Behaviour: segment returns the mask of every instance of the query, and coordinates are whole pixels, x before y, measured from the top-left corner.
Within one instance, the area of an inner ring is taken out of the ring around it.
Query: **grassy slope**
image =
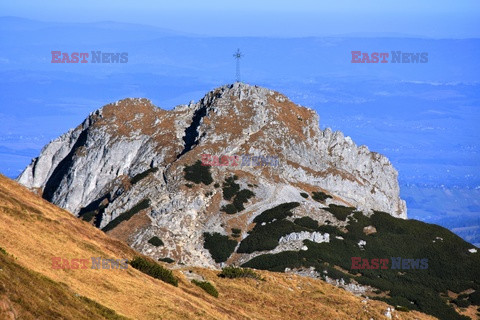
[[[15,319],[21,317],[21,319],[59,319],[63,318],[68,319],[98,319],[128,319],[117,314],[112,310],[105,307],[85,297],[79,295],[72,291],[67,285],[53,281],[42,275],[19,265],[12,256],[0,253],[0,319]]]
[[[266,282],[249,279],[220,279],[214,270],[192,268],[196,272],[201,274],[217,288],[220,294],[219,298],[212,297],[194,285],[178,271],[173,272],[180,279],[178,288],[150,277],[130,267],[126,270],[55,270],[51,268],[51,257],[56,256],[67,258],[89,258],[93,256],[120,259],[132,259],[136,253],[125,244],[108,236],[98,229],[45,201],[11,180],[0,175],[0,246],[8,252],[8,256],[1,253],[0,300],[0,316],[6,318],[7,312],[26,319],[37,318],[56,318],[59,313],[66,319],[92,319],[115,318],[108,308],[123,316],[134,319],[157,319],[161,318],[176,319],[294,319],[380,319],[388,305],[379,301],[362,302],[360,298],[320,281],[296,276],[260,271],[261,275],[266,278]],[[400,319],[432,319],[424,314],[411,313],[398,313]],[[89,298],[99,304],[80,298],[77,294]]]

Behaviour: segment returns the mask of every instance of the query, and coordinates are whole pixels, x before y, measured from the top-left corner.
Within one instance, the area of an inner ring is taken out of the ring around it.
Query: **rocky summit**
[[[260,253],[307,249],[301,241],[325,242],[331,238],[327,232],[311,232],[302,227],[290,228],[291,221],[314,221],[319,225],[331,225],[342,229],[346,224],[343,213],[362,212],[366,217],[379,210],[398,218],[407,218],[405,202],[400,199],[397,172],[387,158],[355,143],[341,133],[319,128],[319,117],[314,110],[296,104],[280,93],[261,87],[236,83],[210,91],[198,102],[178,106],[169,111],[158,108],[147,99],[125,99],[105,106],[89,115],[82,124],[49,143],[17,179],[20,183],[42,195],[42,197],[127,243],[135,249],[156,259],[169,259],[189,265],[217,268],[221,262],[236,264],[245,263]],[[251,231],[254,225],[264,226],[276,222],[285,224],[278,227],[272,243],[260,248],[252,247]],[[202,165],[202,161],[216,157],[221,161]],[[276,165],[262,160],[276,158]]]

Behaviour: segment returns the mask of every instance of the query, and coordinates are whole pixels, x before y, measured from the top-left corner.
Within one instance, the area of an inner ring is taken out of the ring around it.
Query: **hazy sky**
[[[0,16],[14,16],[46,21],[76,22],[111,21],[141,23],[191,33],[226,36],[311,36],[353,33],[395,33],[436,37],[451,37],[455,38],[480,37],[480,0],[403,0],[399,1],[379,0],[337,0],[333,1],[307,0],[242,0],[236,1],[214,0],[177,0],[173,1],[151,0],[138,0],[134,1],[120,0],[44,1],[32,0],[1,0],[0,5]]]

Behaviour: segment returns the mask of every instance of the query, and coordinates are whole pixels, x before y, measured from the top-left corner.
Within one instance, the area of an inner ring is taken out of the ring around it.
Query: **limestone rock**
[[[179,106],[169,111],[157,108],[147,99],[125,99],[105,106],[89,115],[82,124],[49,143],[17,179],[20,183],[30,188],[41,190],[43,198],[102,228],[113,225],[111,235],[126,241],[134,248],[155,258],[169,257],[185,264],[213,267],[218,266],[203,245],[203,232],[230,235],[228,226],[248,230],[254,218],[263,211],[282,203],[295,201],[303,204],[295,212],[300,216],[310,215],[319,221],[324,221],[326,216],[314,200],[301,198],[299,186],[308,186],[313,190],[325,190],[332,196],[328,203],[351,206],[367,214],[372,210],[385,211],[396,217],[407,218],[405,202],[400,199],[397,172],[387,158],[362,146],[355,145],[352,139],[329,129],[319,130],[319,116],[312,110],[295,104],[282,94],[260,87],[237,83],[212,90],[197,102]],[[233,216],[219,211],[224,202],[221,187],[215,189],[214,185],[194,184],[184,179],[184,168],[202,159],[202,154],[274,156],[278,158],[278,166],[220,166],[211,168],[213,180],[221,185],[226,178],[236,174],[241,187],[254,191],[255,196],[245,204],[245,210]],[[153,235],[162,239],[164,246],[154,248],[147,242]],[[312,233],[307,238],[313,241],[325,241],[325,235]],[[302,239],[306,234],[289,234],[283,238]]]

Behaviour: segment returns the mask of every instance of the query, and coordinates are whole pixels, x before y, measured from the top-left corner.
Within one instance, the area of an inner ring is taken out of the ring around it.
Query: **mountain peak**
[[[66,209],[132,245],[136,249],[143,252],[149,248],[148,239],[161,233],[165,246],[149,253],[155,257],[168,256],[184,263],[202,266],[215,266],[216,262],[202,245],[204,232],[231,233],[231,227],[245,232],[251,229],[255,218],[262,212],[283,203],[302,203],[295,211],[295,218],[307,217],[323,223],[330,221],[340,227],[345,223],[328,212],[330,205],[363,211],[367,216],[374,210],[387,212],[396,217],[406,218],[405,202],[400,199],[396,171],[386,157],[355,145],[351,138],[329,129],[320,130],[316,111],[295,104],[282,94],[268,89],[239,83],[215,88],[197,102],[167,111],[156,107],[147,99],[126,99],[107,105],[91,114],[82,124],[48,144],[18,178],[23,185],[40,190],[44,198]],[[196,166],[198,161],[223,157],[229,161],[219,166],[208,167]],[[247,261],[252,255],[232,254],[231,261]],[[195,178],[189,177],[185,172],[190,172]]]

